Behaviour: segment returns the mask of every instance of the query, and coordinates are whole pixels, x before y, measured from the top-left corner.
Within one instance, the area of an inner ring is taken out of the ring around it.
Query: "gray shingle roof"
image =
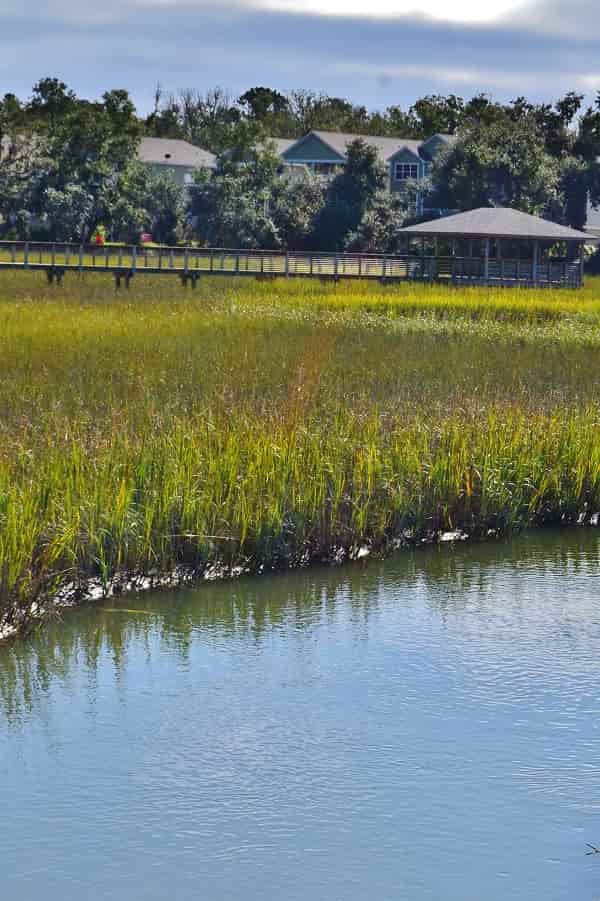
[[[138,150],[138,160],[148,164],[178,166],[190,168],[205,167],[214,168],[217,160],[213,154],[186,141],[178,139],[143,137]]]
[[[287,149],[297,142],[298,139],[292,138],[294,139],[284,138],[268,137],[264,143],[274,144],[277,154],[280,155],[284,153]]]
[[[589,236],[583,232],[510,208],[498,207],[496,208],[481,208],[404,228],[400,232],[410,235],[420,235],[446,237],[484,237],[534,239],[556,241],[580,241],[589,240]]]
[[[405,147],[419,157],[419,150],[424,142],[420,140],[366,135],[316,130],[309,133],[315,135],[341,156],[345,157],[348,145],[358,139],[376,148],[380,157],[386,162],[400,150]]]

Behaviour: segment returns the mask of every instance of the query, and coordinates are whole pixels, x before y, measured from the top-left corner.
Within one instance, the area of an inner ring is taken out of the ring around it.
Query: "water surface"
[[[513,542],[407,552],[387,561],[244,580],[177,593],[145,594],[75,611],[0,652],[1,897],[11,901],[103,899],[242,901],[351,901],[399,899],[410,901],[589,901],[600,898],[600,857],[585,857],[585,841],[600,843],[600,535],[582,531],[530,534]]]

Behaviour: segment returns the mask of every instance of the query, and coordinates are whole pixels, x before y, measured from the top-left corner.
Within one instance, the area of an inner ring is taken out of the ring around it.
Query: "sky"
[[[108,88],[128,88],[141,114],[149,111],[157,82],[167,92],[190,88],[203,91],[218,84],[236,97],[255,84],[283,90],[302,87],[344,97],[377,110],[396,103],[405,108],[426,93],[455,93],[465,97],[484,91],[503,101],[522,94],[536,101],[552,101],[568,90],[578,90],[591,100],[600,88],[600,0],[337,0],[95,0],[0,0],[0,95],[10,90],[25,99],[39,77],[58,76],[83,96],[98,97]]]

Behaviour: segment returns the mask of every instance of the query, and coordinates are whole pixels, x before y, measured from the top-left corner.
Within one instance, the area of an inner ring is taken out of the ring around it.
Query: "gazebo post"
[[[534,240],[533,245],[533,256],[532,271],[533,283],[534,287],[538,287],[538,276],[539,254],[539,241]]]
[[[579,287],[583,286],[584,280],[585,253],[584,250],[585,246],[583,242],[579,244]]]
[[[485,239],[484,248],[484,284],[487,286],[489,283],[489,267],[490,245],[490,241],[489,237]]]
[[[504,264],[502,254],[502,241],[501,237],[496,239],[497,255],[497,259],[499,266],[500,282],[503,287],[504,284]]]

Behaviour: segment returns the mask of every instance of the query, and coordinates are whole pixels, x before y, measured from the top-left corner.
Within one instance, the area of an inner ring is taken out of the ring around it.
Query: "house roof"
[[[265,139],[264,144],[275,144],[276,152],[280,155],[284,153],[288,149],[297,142],[298,139],[292,138],[285,138],[269,137]]]
[[[402,139],[394,137],[388,137],[321,131],[310,132],[336,151],[341,156],[345,157],[349,144],[358,139],[362,139],[366,143],[376,148],[380,156],[387,161],[401,149],[405,147],[418,156],[422,141],[411,139]]]
[[[289,150],[293,147],[300,144],[310,136],[315,136],[335,152],[338,157],[345,158],[349,144],[358,139],[362,140],[369,145],[376,148],[379,156],[383,161],[388,162],[402,149],[406,149],[417,157],[420,157],[422,148],[432,139],[424,140],[394,137],[366,135],[362,134],[313,130],[296,141],[290,141],[288,147],[281,151],[290,157]],[[453,140],[453,136],[440,134],[431,137],[438,137],[447,142]]]
[[[497,207],[495,208],[480,208],[401,229],[401,233],[409,235],[421,235],[433,237],[485,237],[559,241],[589,241],[589,234],[510,208]]]
[[[138,150],[138,160],[148,164],[176,166],[191,168],[205,167],[214,168],[216,164],[216,157],[210,152],[195,146],[184,140],[164,138],[145,137],[141,140]]]

